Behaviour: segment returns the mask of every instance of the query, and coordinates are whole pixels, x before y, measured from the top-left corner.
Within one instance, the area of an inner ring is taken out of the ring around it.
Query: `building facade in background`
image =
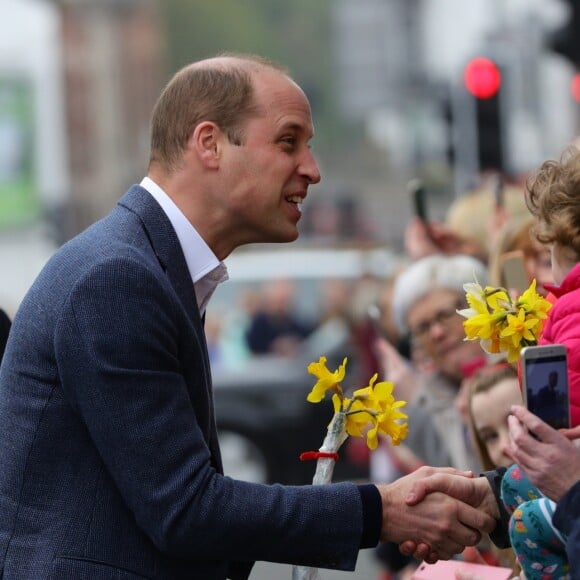
[[[61,0],[56,2],[61,18],[61,33],[66,120],[69,149],[70,190],[61,207],[54,208],[55,227],[66,240],[109,211],[123,192],[145,173],[149,148],[149,124],[151,111],[164,79],[163,54],[163,38],[155,0]]]

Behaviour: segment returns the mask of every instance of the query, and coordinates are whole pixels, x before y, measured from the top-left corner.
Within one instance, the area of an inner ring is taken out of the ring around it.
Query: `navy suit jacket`
[[[109,215],[63,246],[49,261],[25,297],[14,319],[0,374],[0,565],[4,579],[77,578],[106,579],[151,578],[217,580],[246,578],[255,559],[352,570],[355,566],[363,525],[361,498],[356,486],[349,483],[303,487],[271,486],[235,481],[223,475],[213,409],[210,371],[204,335],[193,286],[176,234],[163,211],[146,190],[134,185]]]

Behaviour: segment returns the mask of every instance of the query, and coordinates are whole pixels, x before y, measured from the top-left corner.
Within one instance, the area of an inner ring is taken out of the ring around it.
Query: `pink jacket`
[[[568,351],[568,373],[571,414],[571,425],[576,426],[580,424],[580,264],[577,264],[567,275],[560,286],[545,285],[546,289],[555,295],[557,299],[549,313],[538,344],[565,344]]]

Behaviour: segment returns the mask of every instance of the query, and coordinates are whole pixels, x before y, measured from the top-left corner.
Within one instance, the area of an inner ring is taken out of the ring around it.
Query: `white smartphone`
[[[570,428],[570,413],[566,346],[561,344],[533,346],[523,348],[521,352],[524,403],[529,410],[555,429]]]

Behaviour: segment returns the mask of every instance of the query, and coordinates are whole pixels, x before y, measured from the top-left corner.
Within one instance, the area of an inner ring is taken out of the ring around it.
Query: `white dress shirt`
[[[228,279],[228,274],[226,265],[218,259],[207,244],[173,201],[151,178],[145,177],[139,184],[151,194],[160,205],[170,221],[176,233],[186,261],[189,272],[193,282],[200,314],[203,315],[210,298],[218,285]]]

